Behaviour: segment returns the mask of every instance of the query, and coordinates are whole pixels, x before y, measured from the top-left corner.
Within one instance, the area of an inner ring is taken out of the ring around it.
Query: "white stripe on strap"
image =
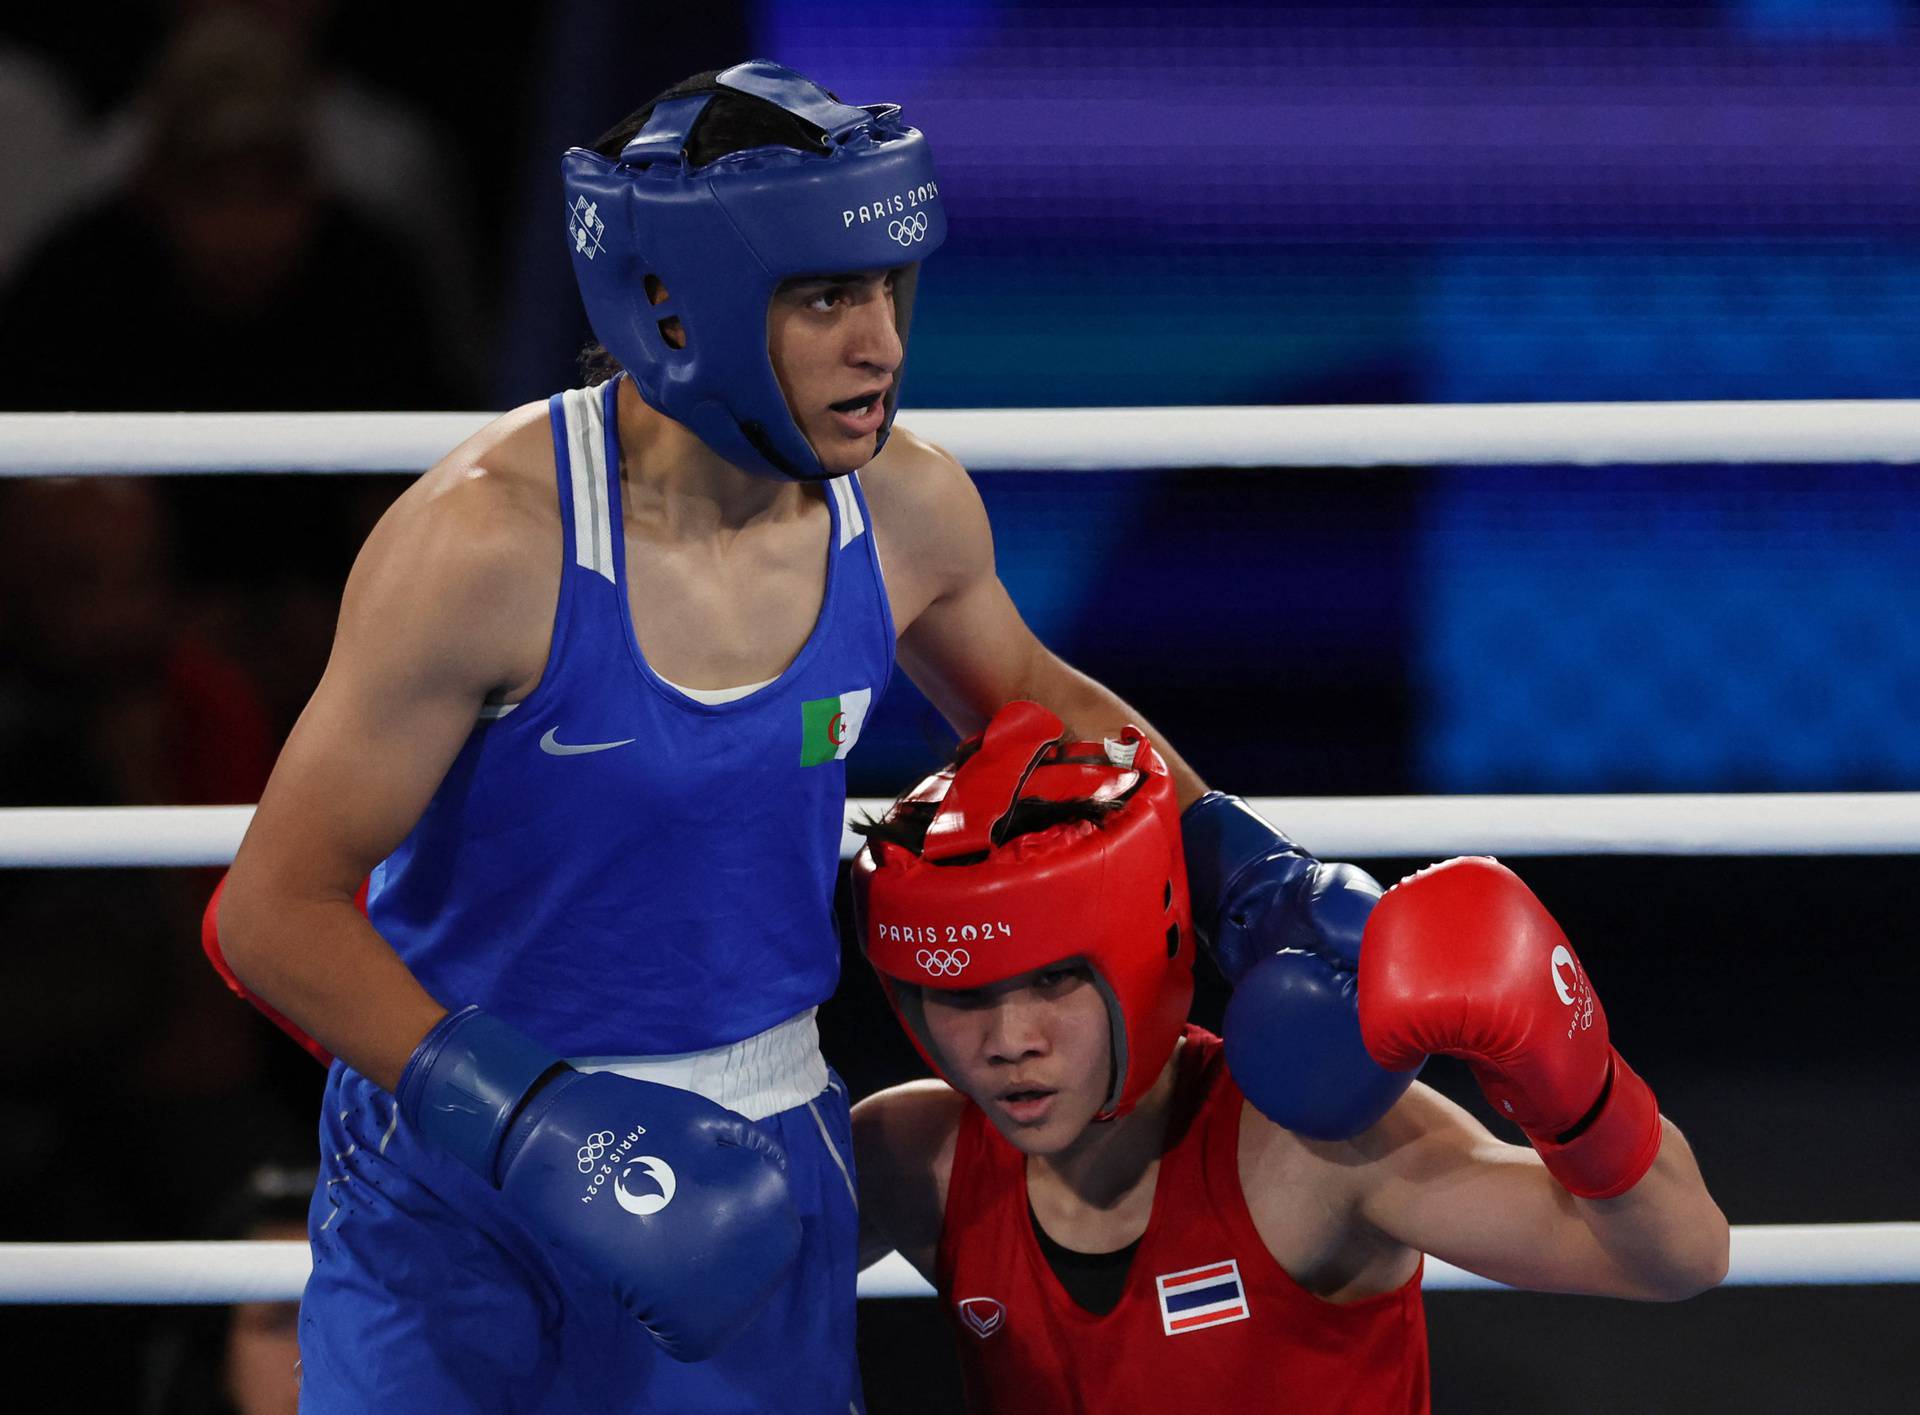
[[[832,479],[828,484],[839,510],[839,524],[838,547],[842,550],[865,531],[865,525],[853,487],[854,474]]]
[[[566,421],[573,503],[576,563],[614,582],[610,519],[607,500],[604,418],[601,405],[602,389],[597,386],[569,391],[561,395]]]

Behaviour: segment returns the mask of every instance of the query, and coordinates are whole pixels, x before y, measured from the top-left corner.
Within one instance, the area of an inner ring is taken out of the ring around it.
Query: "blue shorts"
[[[832,1412],[863,1411],[855,1343],[858,1228],[847,1096],[837,1074],[814,1100],[758,1121],[786,1150],[793,1196],[802,1218],[804,1242],[792,1276],[743,1333],[709,1361],[684,1365],[663,1353],[608,1289],[530,1233],[477,1175],[414,1138],[388,1093],[336,1061],[327,1080],[320,1131],[322,1164],[308,1220],[314,1263],[300,1313],[303,1415],[373,1412],[658,1412]]]

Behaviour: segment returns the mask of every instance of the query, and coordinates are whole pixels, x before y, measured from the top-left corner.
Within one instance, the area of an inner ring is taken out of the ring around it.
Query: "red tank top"
[[[1228,1074],[1220,1039],[1190,1025],[1181,1052],[1172,1114],[1148,1222],[1117,1306],[1100,1317],[1073,1303],[1049,1266],[1030,1227],[1024,1157],[1001,1137],[977,1107],[967,1107],[960,1122],[936,1267],[939,1300],[956,1330],[969,1410],[1004,1415],[1086,1413],[1155,1415],[1209,1405],[1237,1411],[1341,1412],[1345,1415],[1424,1415],[1429,1409],[1428,1360],[1419,1271],[1396,1291],[1337,1306],[1317,1298],[1295,1282],[1265,1248],[1243,1196],[1236,1162],[1243,1096]]]

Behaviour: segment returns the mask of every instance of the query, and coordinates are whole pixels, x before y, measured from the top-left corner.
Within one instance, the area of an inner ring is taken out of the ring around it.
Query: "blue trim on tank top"
[[[840,515],[837,500],[829,491],[822,494],[830,516],[826,581],[819,610],[804,645],[788,665],[768,684],[748,696],[719,704],[705,704],[682,694],[650,666],[638,641],[632,615],[624,525],[624,503],[620,486],[620,456],[617,421],[617,388],[620,378],[610,380],[603,398],[605,453],[609,514],[614,527],[613,550],[618,613],[632,660],[651,689],[673,706],[694,715],[714,717],[752,710],[778,700],[792,679],[805,668],[829,633],[840,559],[847,548],[840,546]],[[893,629],[883,583],[879,588],[888,631]],[[865,534],[871,536],[870,521]]]

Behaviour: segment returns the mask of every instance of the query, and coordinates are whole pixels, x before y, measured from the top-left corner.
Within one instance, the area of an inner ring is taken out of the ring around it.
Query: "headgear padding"
[[[818,150],[755,146],[695,167],[687,152],[689,134],[716,93],[708,91],[663,100],[615,161],[588,149],[570,149],[562,159],[568,230],[576,277],[594,334],[627,371],[646,403],[689,427],[720,456],[752,473],[797,480],[830,478],[791,414],[768,356],[769,299],[782,281],[801,276],[899,268],[894,287],[896,318],[904,349],[919,261],[945,240],[946,220],[926,141],[891,105],[856,107],[840,103],[811,81],[778,64],[757,59],[720,72],[716,85],[769,102],[820,131]],[[897,407],[899,380],[895,374],[875,447],[884,445]],[[669,343],[663,325],[677,318],[685,346]],[[648,277],[666,298],[652,304]]]
[[[1180,1034],[1193,993],[1193,935],[1175,789],[1163,759],[1134,727],[1110,743],[1069,741],[1060,718],[1033,703],[1017,702],[998,712],[965,762],[929,777],[895,805],[889,819],[907,802],[938,803],[921,853],[876,838],[856,855],[852,870],[854,905],[862,944],[904,1026],[936,1073],[947,1074],[925,1031],[921,989],[978,989],[1070,959],[1085,961],[1106,999],[1112,1021],[1113,1081],[1102,1115],[1124,1114],[1157,1079]],[[1069,821],[1007,839],[1004,828],[1017,802],[1030,799],[1120,801],[1120,808],[1100,820]]]

